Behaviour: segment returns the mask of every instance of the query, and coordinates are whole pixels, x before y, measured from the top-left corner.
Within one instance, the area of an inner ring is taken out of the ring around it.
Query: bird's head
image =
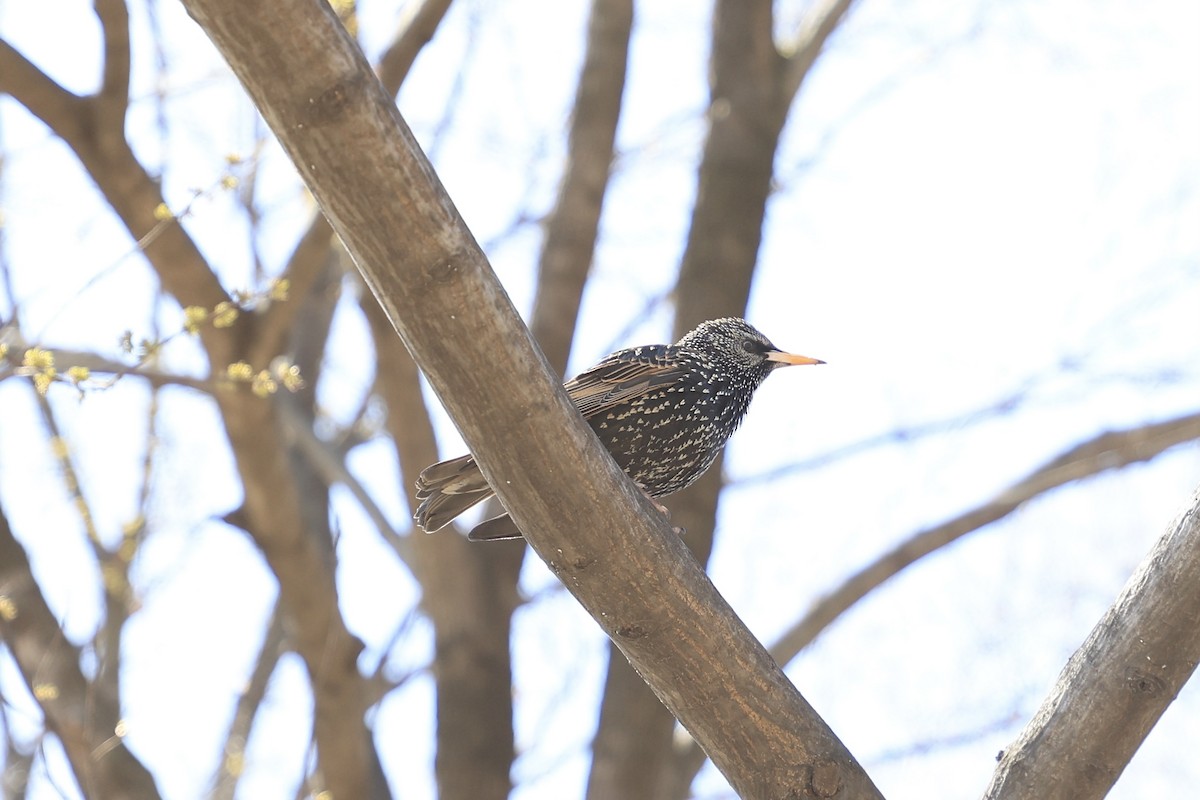
[[[763,334],[743,319],[728,317],[704,322],[681,339],[676,346],[752,373],[757,373],[764,377],[775,369],[783,366],[821,364],[826,363],[820,360],[780,350]]]

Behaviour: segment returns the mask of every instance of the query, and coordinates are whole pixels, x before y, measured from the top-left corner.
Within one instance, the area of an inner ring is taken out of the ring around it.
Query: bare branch
[[[412,0],[407,6],[399,28],[391,44],[381,57],[377,66],[377,74],[386,91],[393,96],[397,93],[421,50],[432,38],[450,6],[452,0]]]
[[[771,650],[780,663],[787,663],[835,619],[873,590],[914,562],[969,533],[1003,518],[1027,502],[1057,487],[1113,469],[1148,460],[1179,444],[1200,438],[1200,414],[1193,414],[1164,422],[1122,431],[1108,432],[1075,446],[1037,469],[990,500],[944,523],[917,533],[852,576],[824,598],[780,638]]]
[[[1200,534],[1200,492],[1198,488],[1079,650],[1070,659],[1049,697],[1012,747],[1003,756],[984,798],[991,800],[1034,797],[1050,800],[1094,800],[1105,797],[1152,728],[1200,663]]]
[[[160,797],[152,776],[121,741],[120,711],[113,697],[95,691],[80,669],[80,651],[63,636],[56,618],[48,606],[33,575],[26,552],[17,541],[4,514],[0,508],[0,638],[7,644],[33,697],[38,701],[49,729],[58,737],[85,796],[131,800]]]
[[[290,302],[271,304],[259,322],[256,335],[250,345],[253,349],[250,358],[252,363],[265,363],[286,350],[287,339],[304,307],[309,294],[328,271],[336,269],[336,240],[332,230],[323,216],[317,212],[296,246],[283,272],[290,284]]]
[[[233,720],[227,733],[222,752],[222,762],[218,769],[215,784],[210,794],[210,800],[233,800],[243,768],[245,759],[245,750],[257,713],[266,694],[270,679],[281,656],[286,651],[283,612],[278,602],[271,613],[255,665],[245,689],[238,697]]]
[[[317,437],[312,427],[311,418],[306,418],[287,398],[282,396],[277,398],[281,421],[285,425],[295,447],[302,454],[313,471],[320,477],[327,487],[341,483],[348,489],[375,526],[384,540],[403,561],[408,562],[410,558],[408,539],[397,532],[368,491],[347,467],[344,458]]]
[[[135,241],[146,241],[144,252],[163,284],[181,304],[212,308],[229,299],[194,243],[176,221],[165,225],[156,215],[164,203],[159,187],[136,159],[124,138],[101,135],[85,121],[86,102],[64,90],[4,41],[0,39],[0,90],[8,93],[46,124],[69,145],[81,161]],[[228,362],[229,336],[204,331],[206,347],[216,363]]]
[[[778,96],[783,112],[793,102],[801,86],[829,38],[841,23],[853,4],[855,0],[825,0],[805,15],[800,27],[793,38],[780,49],[786,60],[786,65],[780,78]]]
[[[1023,388],[983,407],[953,416],[921,422],[872,435],[804,459],[788,463],[760,472],[733,479],[725,483],[728,488],[743,488],[779,480],[800,472],[811,471],[826,467],[838,461],[889,445],[907,444],[929,436],[958,430],[993,416],[1011,413],[1027,400],[1027,389]]]
[[[593,258],[598,228],[609,178],[627,68],[629,40],[633,22],[633,0],[594,0],[590,15],[584,65],[580,75],[568,137],[567,159],[555,206],[545,222],[545,237],[539,261],[538,287],[530,327],[555,372],[565,373],[584,287]]]
[[[771,192],[776,150],[792,97],[782,84],[789,64],[778,52],[773,38],[774,18],[771,0],[717,0],[714,13],[710,82],[709,129],[699,170],[699,188],[675,291],[675,334],[677,338],[703,320],[729,315],[744,316],[760,247],[767,202]],[[626,725],[647,735],[640,744],[637,763],[664,763],[679,756],[672,747],[671,722],[645,699],[638,705],[634,678],[616,657],[610,659],[608,690],[625,701],[622,708],[602,708],[602,724],[608,719],[625,719]],[[710,553],[720,490],[722,457],[697,483],[670,499],[674,521],[690,532],[686,541],[703,564]],[[640,797],[681,797],[686,789],[676,780],[681,773],[676,762],[660,774],[670,786],[653,786],[626,773],[622,785]],[[825,26],[834,26],[840,17],[826,19]]]
[[[511,791],[510,775],[514,752],[510,647],[511,613],[518,603],[516,580],[525,547],[505,544],[497,548],[478,548],[456,535],[427,536],[419,531],[405,540],[409,549],[409,564],[423,588],[422,608],[434,625],[437,693],[437,757],[435,765],[439,797],[445,800],[505,800]],[[437,445],[423,399],[417,366],[375,297],[365,296],[361,303],[376,344],[377,359],[376,384],[388,404],[387,424],[400,464],[402,487],[411,508],[416,508],[413,495],[417,473],[437,458]]]
[[[103,76],[99,90],[92,100],[92,105],[98,125],[96,135],[107,137],[123,142],[125,116],[127,108],[130,71],[130,44],[128,11],[124,0],[95,0],[95,11],[101,23],[104,41]]]
[[[4,39],[0,39],[0,92],[7,93],[60,136],[69,141],[79,135],[84,107],[84,101],[55,82],[30,62]]]
[[[420,51],[431,39],[449,7],[451,0],[415,0],[402,22],[391,45],[381,58],[377,69],[381,80],[391,95],[396,94]],[[293,297],[304,298],[337,253],[336,239],[327,219],[318,211],[301,239],[283,271],[291,283]],[[256,352],[269,359],[281,351],[284,339],[299,312],[300,303],[272,305],[260,326]]]

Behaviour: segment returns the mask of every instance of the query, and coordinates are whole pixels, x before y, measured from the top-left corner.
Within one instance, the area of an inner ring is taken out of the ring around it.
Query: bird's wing
[[[567,382],[565,387],[569,395],[584,417],[589,418],[612,408],[657,386],[674,383],[687,373],[673,358],[673,347],[657,345],[619,351],[609,356],[595,366]]]

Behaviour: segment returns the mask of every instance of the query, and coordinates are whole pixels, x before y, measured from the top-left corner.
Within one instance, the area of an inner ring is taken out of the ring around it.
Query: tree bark
[[[443,401],[494,487],[538,554],[605,629],[743,796],[761,797],[880,796],[865,773],[732,612],[669,525],[605,453],[552,374],[397,111],[328,7],[294,0],[259,9],[233,0],[187,0],[185,5],[230,62],[324,209],[393,323]]]
[[[1086,800],[1104,798],[1164,711],[1183,687],[1200,661],[1200,509],[1199,487],[1079,650],[1071,658],[1050,695],[1014,744],[1003,755],[984,798],[995,800],[1036,797],[1048,800]]]

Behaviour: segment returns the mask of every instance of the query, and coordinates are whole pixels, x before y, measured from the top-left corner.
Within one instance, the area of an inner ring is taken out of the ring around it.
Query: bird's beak
[[[821,360],[809,357],[776,350],[771,350],[766,353],[766,359],[784,365],[809,365],[824,364],[827,363]]]

